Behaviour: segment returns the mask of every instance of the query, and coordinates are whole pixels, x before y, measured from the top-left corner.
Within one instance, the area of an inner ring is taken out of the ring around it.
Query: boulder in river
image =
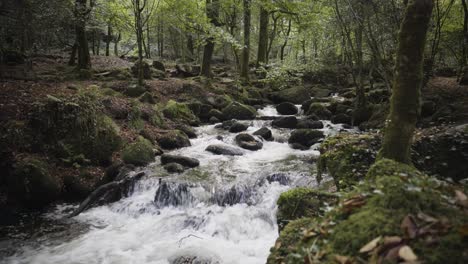
[[[255,109],[255,108],[237,102],[233,102],[230,104],[222,110],[223,118],[223,120],[229,120],[233,119],[242,120],[250,120],[254,119],[257,113]]]
[[[284,117],[280,117],[275,120],[272,122],[272,126],[280,128],[288,128],[292,129],[297,127],[298,121],[296,117],[294,116],[288,116]]]
[[[255,151],[260,149],[263,147],[263,143],[257,140],[251,135],[244,133],[237,135],[235,138],[236,143],[242,148]]]
[[[297,129],[292,132],[288,142],[290,144],[295,148],[304,149],[308,149],[313,145],[318,142],[325,137],[322,131],[310,129]]]
[[[311,115],[313,114],[323,120],[323,119],[327,119],[327,120],[331,118],[332,114],[323,104],[319,103],[312,103],[309,107],[306,113],[308,114],[306,115]]]
[[[191,144],[189,138],[182,132],[178,130],[173,130],[161,136],[158,141],[159,144],[162,148],[170,150],[180,148],[191,146]]]
[[[289,102],[295,104],[301,104],[309,98],[310,98],[310,94],[309,92],[305,87],[301,86],[297,86],[297,87],[290,88],[282,90],[278,92],[275,92],[270,95],[270,99],[274,102],[276,103]]]
[[[239,156],[243,155],[243,151],[240,149],[233,147],[225,145],[217,144],[213,144],[215,145],[209,145],[205,150],[214,154],[219,155],[238,156]]]
[[[262,148],[263,147],[263,143],[257,140],[252,136],[248,134],[243,133],[236,136],[235,140],[237,144],[240,147],[244,149],[253,150],[258,150]]]
[[[331,118],[331,122],[334,124],[348,124],[350,125],[352,121],[352,119],[349,115],[341,113],[336,115],[335,115]]]
[[[246,124],[239,122],[234,122],[229,129],[229,132],[234,133],[242,132],[247,130],[249,126]]]
[[[171,163],[176,163],[182,165],[186,167],[193,168],[199,166],[200,164],[199,160],[192,158],[184,156],[168,154],[163,154],[161,157],[161,163],[164,165]]]
[[[266,127],[263,127],[253,133],[253,135],[256,135],[261,137],[266,140],[273,140],[273,138],[271,130]]]
[[[277,112],[282,115],[295,115],[298,113],[298,109],[294,104],[287,102],[283,102],[285,103],[281,103],[278,105],[276,107]]]
[[[308,119],[302,119],[298,121],[298,123],[297,128],[302,129],[320,129],[324,128],[324,126],[323,122],[319,121],[316,121]]]

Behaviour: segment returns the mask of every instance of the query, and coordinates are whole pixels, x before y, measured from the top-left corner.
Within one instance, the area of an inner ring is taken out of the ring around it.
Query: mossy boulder
[[[147,92],[147,87],[141,85],[135,84],[130,84],[123,92],[124,94],[130,97],[138,97],[142,95],[146,92]]]
[[[28,125],[35,137],[34,148],[54,154],[57,157],[64,160],[77,156],[82,155],[94,164],[106,164],[110,163],[113,153],[121,147],[121,139],[119,129],[112,119],[103,114],[103,110],[98,95],[86,92],[69,98],[57,98],[50,96],[45,102],[38,104],[30,118]]]
[[[325,137],[322,131],[311,129],[297,129],[292,132],[290,138],[289,137],[288,142],[293,148],[298,149],[308,149],[313,145],[319,142]]]
[[[174,130],[166,133],[159,138],[158,142],[159,144],[162,148],[170,150],[180,148],[191,146],[190,140],[189,139],[186,134],[179,130]]]
[[[314,115],[321,119],[330,119],[332,116],[332,114],[323,104],[319,103],[312,103],[309,107],[306,113],[308,115]]]
[[[144,166],[154,161],[154,154],[153,147],[152,143],[148,140],[142,137],[138,137],[136,141],[128,145],[123,149],[122,154],[122,159],[125,163],[134,165],[139,166]]]
[[[56,179],[50,167],[45,160],[32,156],[26,155],[18,159],[14,165],[14,170],[7,180],[8,190],[11,196],[24,203],[27,207],[39,208],[53,201],[58,198],[61,192],[61,185],[57,178]]]
[[[255,109],[253,107],[242,104],[238,102],[232,102],[226,107],[222,110],[222,114],[223,120],[229,120],[233,119],[242,120],[250,120],[254,119],[257,113]]]
[[[304,217],[311,217],[322,216],[325,212],[325,206],[332,206],[337,203],[338,199],[336,195],[319,191],[313,189],[300,187],[302,188],[298,188],[292,189],[281,194],[277,202],[278,206],[277,221],[280,232],[288,222]]]
[[[317,263],[344,263],[339,260],[351,263],[358,261],[366,263],[397,263],[403,260],[402,256],[408,256],[400,251],[404,246],[407,252],[408,248],[414,253],[418,261],[425,263],[466,263],[468,259],[468,241],[464,231],[468,222],[467,213],[453,204],[454,188],[425,175],[410,165],[384,159],[377,162],[370,169],[363,184],[340,199],[340,203],[321,217],[306,217],[289,223],[281,233],[268,259],[268,263],[300,263],[311,258]]]
[[[381,144],[381,137],[375,134],[364,134],[362,135],[343,133],[332,137],[327,138],[321,145],[319,149],[321,153],[317,164],[318,168],[317,179],[320,182],[323,173],[327,172],[333,179],[335,184],[340,190],[351,187],[364,178],[369,168],[375,160],[376,156]]]
[[[301,86],[286,89],[276,92],[271,93],[270,98],[273,102],[279,104],[279,103],[288,102],[295,104],[301,104],[305,101],[309,99],[310,99],[311,96],[309,92],[305,87]]]
[[[140,66],[143,72],[143,78],[146,79],[151,79],[152,75],[151,67],[150,66],[147,62],[143,60],[144,61],[138,61],[131,67],[131,71],[134,77],[137,78],[138,78],[139,70],[139,68]]]
[[[166,118],[168,118],[172,120],[178,120],[185,121],[191,124],[193,123],[197,123],[198,119],[190,109],[188,105],[184,103],[179,103],[173,100],[169,100],[166,105],[162,110],[162,112]]]
[[[288,102],[284,102],[277,105],[276,108],[277,112],[282,115],[296,115],[298,112],[299,111],[297,107],[293,104]]]

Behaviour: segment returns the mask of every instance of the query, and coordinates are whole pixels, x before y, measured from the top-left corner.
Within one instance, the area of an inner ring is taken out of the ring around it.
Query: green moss
[[[179,103],[173,100],[169,100],[166,105],[162,111],[165,117],[174,120],[182,120],[192,122],[197,120],[197,118],[190,109],[187,104],[183,103]]]
[[[165,123],[164,118],[162,113],[157,105],[156,105],[153,107],[154,113],[155,114],[151,115],[149,120],[150,124],[156,127],[163,128],[165,127]]]
[[[61,191],[61,185],[51,174],[48,164],[43,160],[30,156],[26,156],[19,159],[14,166],[14,173],[7,179],[8,181],[9,190],[13,196],[20,200],[33,207],[42,206],[52,201],[57,198]]]
[[[223,121],[224,120],[229,120],[233,119],[242,120],[249,120],[254,119],[257,113],[255,109],[253,107],[242,104],[238,102],[232,102],[226,107],[222,110]]]
[[[304,260],[300,253],[304,251],[303,247],[304,247],[308,240],[305,236],[305,232],[315,227],[315,221],[310,218],[302,218],[290,222],[281,232],[279,237],[276,242],[275,246],[270,249],[270,254],[267,260],[267,263],[302,263]]]
[[[43,151],[52,153],[59,158],[66,159],[83,154],[85,158],[91,160],[94,164],[107,163],[111,160],[112,153],[120,147],[120,138],[118,128],[111,119],[103,114],[100,102],[100,96],[92,90],[81,91],[76,95],[69,98],[56,98],[51,96],[44,102],[36,105],[28,124],[34,137],[34,148]]]
[[[380,236],[397,236],[405,238],[401,225],[404,218],[410,214],[416,217],[420,212],[440,220],[439,224],[445,222],[443,231],[433,224],[416,219],[418,228],[431,226],[431,237],[436,240],[435,244],[427,242],[428,235],[420,235],[413,239],[405,239],[404,243],[411,247],[422,262],[427,263],[465,263],[468,259],[468,242],[460,230],[467,225],[468,221],[465,212],[454,206],[447,197],[453,197],[453,189],[419,172],[411,166],[390,160],[383,159],[377,162],[369,171],[365,181],[343,197],[340,204],[321,218],[302,218],[301,223],[308,223],[305,228],[315,230],[324,230],[309,240],[300,234],[305,230],[295,227],[292,222],[285,228],[277,242],[281,245],[272,249],[272,253],[268,259],[268,263],[296,263],[318,251],[322,257],[316,262],[334,263],[334,255],[341,255],[348,256],[354,259],[360,259],[364,262],[371,261],[372,256],[358,253],[360,249],[369,242]],[[360,199],[363,203],[353,204],[351,199]],[[283,240],[287,245],[283,246]]]
[[[128,164],[132,164],[138,166],[142,166],[146,165],[151,162],[154,161],[154,157],[153,146],[150,141],[142,137],[138,137],[138,139],[134,142],[125,147],[122,153],[122,158],[124,162]]]
[[[137,131],[140,131],[144,129],[145,124],[143,119],[142,118],[142,113],[140,108],[140,104],[136,101],[133,101],[132,104],[130,111],[127,118],[128,118],[128,123],[129,127]]]
[[[277,215],[278,223],[280,230],[287,222],[303,217],[310,217],[324,215],[324,210],[326,205],[331,205],[337,202],[337,196],[323,192],[307,188],[295,188],[281,194],[278,200],[278,211]]]
[[[368,169],[374,161],[380,144],[380,138],[376,135],[364,135],[340,134],[336,136],[327,138],[320,147],[321,156],[319,158],[317,166],[318,166],[318,172],[317,177],[320,182],[323,173],[327,171],[334,180],[335,184],[340,190],[348,188],[354,185],[358,182],[363,179]]]
[[[323,104],[319,103],[312,103],[306,112],[307,115],[315,115],[321,119],[330,119],[332,115],[332,114]]]

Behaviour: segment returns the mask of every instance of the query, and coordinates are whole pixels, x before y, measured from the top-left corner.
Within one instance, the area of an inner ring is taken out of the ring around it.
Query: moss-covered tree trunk
[[[201,70],[201,75],[207,77],[212,77],[211,68],[211,62],[214,51],[215,44],[214,39],[211,35],[207,40],[204,49]],[[206,0],[206,8],[207,16],[212,24],[217,27],[220,26],[219,19],[219,0]]]
[[[248,81],[249,79],[248,72],[249,74],[249,65],[250,43],[250,33],[251,19],[251,15],[250,4],[251,0],[243,0],[244,16],[244,45],[242,54],[241,69],[241,77],[244,81]]]
[[[399,37],[399,42],[393,86],[393,92],[391,100],[391,107],[385,130],[384,142],[379,154],[379,158],[386,158],[405,163],[411,163],[410,154],[410,149],[414,130],[420,107],[420,91],[423,79],[423,58],[427,32],[433,6],[433,0],[409,0],[406,9],[405,15],[400,28]]]
[[[257,62],[257,66],[258,66],[267,62],[267,58],[268,40],[268,33],[269,17],[269,13],[267,9],[261,5],[260,10],[260,19],[259,34],[258,49]]]

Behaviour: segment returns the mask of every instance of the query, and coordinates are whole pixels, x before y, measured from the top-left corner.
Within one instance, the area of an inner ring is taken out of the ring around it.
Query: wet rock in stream
[[[235,138],[235,142],[242,148],[255,151],[260,149],[263,147],[263,143],[257,140],[252,136],[248,134],[243,133],[238,135]]]
[[[243,155],[243,151],[240,149],[233,147],[225,145],[217,144],[213,145],[211,145],[206,148],[205,150],[212,153],[216,155],[220,155],[237,156],[241,156]]]

